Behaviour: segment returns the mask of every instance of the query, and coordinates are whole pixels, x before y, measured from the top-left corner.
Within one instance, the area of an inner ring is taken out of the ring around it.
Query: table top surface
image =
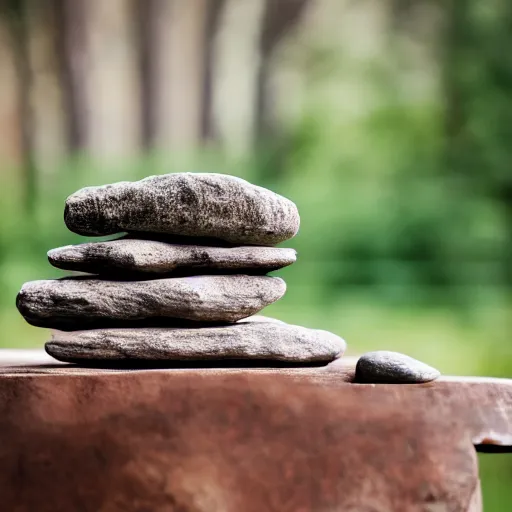
[[[62,381],[79,378],[111,387],[121,383],[133,385],[137,394],[137,383],[145,384],[149,382],[164,386],[186,386],[221,385],[229,389],[241,382],[254,385],[284,382],[290,383],[319,385],[328,390],[343,389],[334,398],[346,404],[352,401],[386,406],[390,410],[407,409],[413,414],[421,414],[426,410],[440,419],[447,416],[455,418],[466,425],[475,445],[484,446],[512,447],[512,379],[442,376],[436,381],[424,384],[359,384],[354,382],[356,357],[343,357],[325,366],[273,367],[253,364],[242,367],[228,364],[204,364],[192,363],[163,367],[110,366],[102,368],[94,368],[59,362],[50,357],[42,350],[18,350],[2,349],[0,353],[0,383],[6,379],[55,379],[55,385],[62,386]]]
[[[437,503],[442,510],[479,511],[477,461],[474,446],[480,451],[512,451],[512,379],[444,376],[434,382],[414,385],[360,384],[354,382],[356,358],[348,357],[318,367],[247,367],[190,364],[164,368],[132,367],[89,368],[55,361],[41,350],[0,350],[0,435],[10,441],[0,446],[0,461],[4,470],[0,480],[0,489],[6,504],[19,504],[22,495],[26,510],[74,510],[77,502],[89,506],[83,510],[101,510],[101,504],[113,500],[128,511],[136,503],[148,510],[168,510],[169,495],[194,502],[193,510],[213,510],[209,500],[204,508],[196,508],[197,496],[221,500],[218,510],[400,510],[423,511]],[[229,493],[220,497],[217,493],[227,489]]]

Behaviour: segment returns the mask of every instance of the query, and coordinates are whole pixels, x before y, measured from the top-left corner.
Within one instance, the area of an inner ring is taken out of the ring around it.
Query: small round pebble
[[[379,383],[402,384],[423,383],[432,381],[436,379],[440,376],[440,372],[436,369],[420,361],[401,353],[389,351],[375,351],[364,354],[358,361],[356,367],[355,381],[363,383]]]

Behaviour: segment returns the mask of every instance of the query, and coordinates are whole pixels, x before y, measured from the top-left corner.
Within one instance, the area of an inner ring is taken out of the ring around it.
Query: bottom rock
[[[224,326],[189,328],[137,328],[103,329],[69,332],[53,331],[52,340],[46,343],[45,348],[49,354],[60,361],[91,364],[95,361],[125,361],[129,360],[152,361],[180,361],[233,359],[248,360],[277,361],[295,363],[310,363],[329,362],[342,355],[346,347],[345,340],[327,331],[310,329],[260,317],[253,320],[247,319],[238,323]]]

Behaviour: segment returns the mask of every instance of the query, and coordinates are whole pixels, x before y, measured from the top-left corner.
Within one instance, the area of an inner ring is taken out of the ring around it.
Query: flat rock
[[[146,326],[175,324],[183,321],[198,322],[233,322],[249,316],[282,297],[286,290],[285,282],[279,278],[263,276],[231,275],[211,275],[138,281],[118,281],[79,277],[27,282],[17,296],[17,307],[26,320],[32,325],[67,330],[75,330],[99,327],[115,327],[138,324]]]
[[[422,362],[403,354],[390,351],[376,351],[366,353],[359,358],[356,367],[356,381],[370,383],[423,383],[432,381],[436,379],[440,376],[440,372],[434,368]]]
[[[254,185],[240,178],[219,174],[206,174],[178,173],[151,177],[135,182],[122,182],[104,186],[84,188],[71,195],[66,202],[64,219],[69,229],[79,234],[90,236],[108,235],[120,232],[150,232],[167,234],[217,238],[238,244],[273,245],[293,237],[299,229],[300,219],[296,206],[293,202],[271,191]]]
[[[133,238],[66,246],[48,251],[48,259],[53,266],[61,269],[101,274],[135,273],[158,274],[176,274],[193,273],[197,274],[231,272],[266,273],[289,265],[296,261],[296,253],[294,249],[256,246],[220,247],[172,244],[160,241]]]
[[[174,361],[219,360],[226,359],[276,361],[301,364],[328,362],[342,355],[346,347],[345,340],[327,331],[315,330],[271,320],[267,322],[260,319],[256,321],[241,322],[225,326],[186,328],[104,329],[69,332],[53,331],[52,340],[46,343],[46,352],[57,359],[66,362],[123,361],[130,360],[153,361]]]

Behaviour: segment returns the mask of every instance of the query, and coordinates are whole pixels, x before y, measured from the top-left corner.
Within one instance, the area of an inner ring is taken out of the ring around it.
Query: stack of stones
[[[124,182],[79,190],[67,199],[64,216],[67,227],[73,232],[87,236],[124,235],[114,240],[80,244],[51,250],[48,255],[50,263],[56,267],[85,274],[58,279],[28,282],[23,286],[17,297],[17,308],[31,325],[53,329],[52,338],[46,345],[46,351],[58,360],[97,366],[113,363],[169,363],[211,360],[263,361],[296,364],[325,364],[341,356],[346,348],[344,340],[329,332],[309,329],[256,315],[264,307],[280,299],[287,289],[284,280],[265,274],[296,262],[294,249],[273,247],[297,234],[300,220],[296,206],[288,199],[238,178],[226,175],[180,173],[152,177],[136,182]]]

